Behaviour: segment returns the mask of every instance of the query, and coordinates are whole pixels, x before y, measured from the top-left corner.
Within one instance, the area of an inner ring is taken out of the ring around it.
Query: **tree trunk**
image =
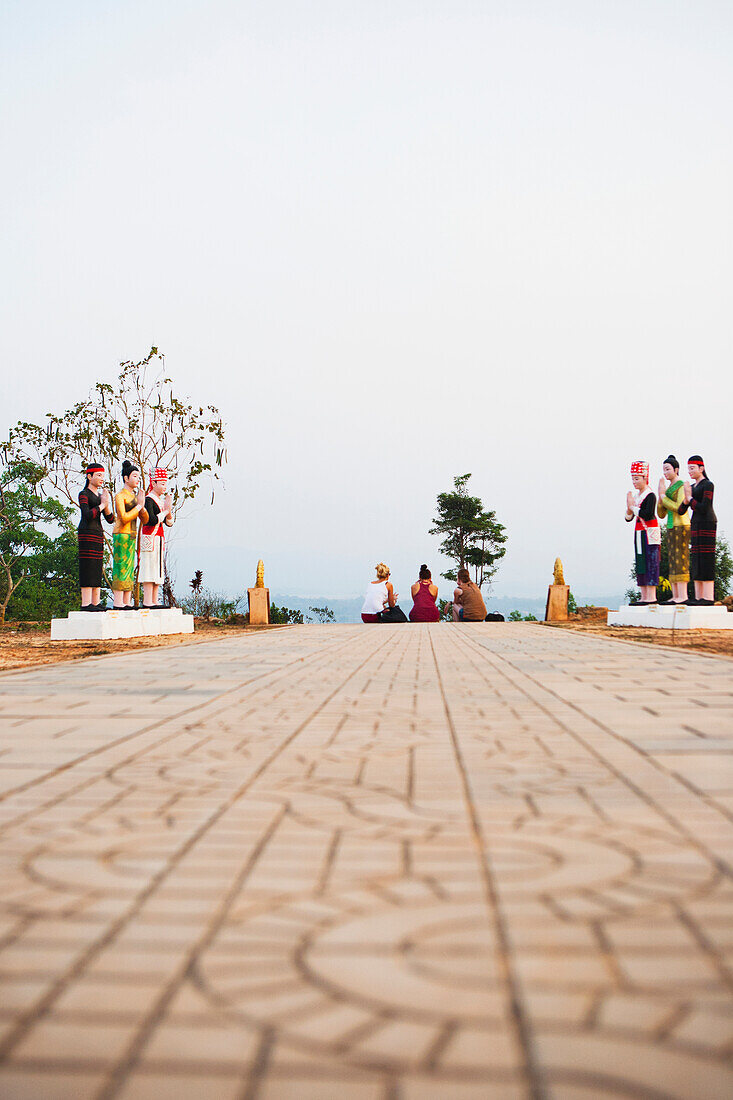
[[[13,581],[10,567],[3,563],[6,576],[7,583],[5,596],[3,601],[0,605],[0,625],[4,624],[7,606],[14,591],[17,586]]]

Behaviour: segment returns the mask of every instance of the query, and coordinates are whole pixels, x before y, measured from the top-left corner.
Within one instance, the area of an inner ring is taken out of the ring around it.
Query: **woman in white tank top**
[[[397,597],[389,580],[390,572],[386,564],[380,562],[376,567],[377,580],[372,582],[368,587],[362,609],[362,621],[366,623],[377,622],[377,615],[387,606],[391,607],[395,606]]]

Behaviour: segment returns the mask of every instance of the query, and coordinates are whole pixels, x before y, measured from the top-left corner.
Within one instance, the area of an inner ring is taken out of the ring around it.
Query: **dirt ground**
[[[194,635],[174,635],[112,640],[67,641],[51,641],[49,624],[9,623],[0,628],[0,671],[28,668],[38,665],[142,649],[194,644],[231,636],[251,630],[264,629],[280,629],[239,626],[226,626],[197,621]]]
[[[190,645],[260,629],[281,629],[277,627],[228,626],[197,621],[195,634],[130,639],[51,642],[49,624],[28,624],[8,623],[0,628],[0,671],[29,668],[39,665],[96,656],[164,646]],[[605,608],[584,617],[572,617],[568,622],[541,624],[554,629],[565,629],[627,641],[706,652],[733,658],[733,631],[714,631],[710,630],[676,631],[606,626]]]
[[[585,617],[572,617],[567,622],[543,624],[555,629],[572,630],[626,641],[705,652],[733,658],[733,630],[678,630],[628,627],[609,627],[606,623],[606,609],[594,608],[595,614]]]

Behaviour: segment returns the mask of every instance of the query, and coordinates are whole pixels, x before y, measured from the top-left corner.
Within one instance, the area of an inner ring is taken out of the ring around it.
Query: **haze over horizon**
[[[142,1],[64,6],[33,0],[6,3],[0,23],[0,76],[6,107],[0,127],[8,167],[0,180],[0,215],[7,258],[2,274],[4,386],[0,436],[18,419],[36,420],[79,401],[98,378],[113,379],[120,359],[140,359],[156,344],[181,392],[221,408],[228,425],[229,462],[213,508],[205,491],[178,530],[179,584],[188,565],[251,583],[260,556],[272,590],[350,596],[363,590],[378,560],[389,561],[404,597],[421,561],[443,571],[429,528],[437,494],[470,470],[470,488],[509,530],[507,553],[494,585],[496,595],[543,596],[558,554],[574,592],[619,593],[627,589],[633,542],[623,516],[631,460],[649,459],[655,489],[665,455],[702,452],[715,485],[719,532],[733,537],[729,415],[731,386],[733,8],[724,4],[533,2],[262,3]]]

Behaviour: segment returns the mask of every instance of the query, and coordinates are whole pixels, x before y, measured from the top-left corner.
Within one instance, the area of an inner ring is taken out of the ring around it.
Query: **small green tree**
[[[7,608],[6,619],[26,621],[47,621],[55,617],[65,617],[69,610],[78,610],[80,603],[78,572],[78,548],[76,532],[70,524],[68,528],[63,531],[47,545],[28,554],[23,561],[25,576],[21,585],[16,586]]]
[[[721,533],[716,542],[714,596],[716,600],[722,600],[730,594],[731,582],[733,578],[733,560],[728,539]]]
[[[437,514],[428,533],[443,536],[439,548],[441,553],[457,564],[441,575],[446,579],[456,581],[458,568],[473,567],[475,583],[480,587],[491,581],[505,552],[507,537],[504,526],[498,522],[494,511],[485,511],[481,499],[468,494],[466,486],[472,475],[468,473],[454,478],[454,491],[446,493],[440,493],[437,498]]]
[[[45,474],[43,468],[27,460],[13,460],[0,471],[0,623],[4,622],[8,606],[15,593],[32,571],[31,564],[34,558],[37,566],[45,554],[50,555],[54,547],[54,537],[47,529],[59,528],[68,532],[70,528],[68,509],[56,500],[43,497],[38,490]]]

